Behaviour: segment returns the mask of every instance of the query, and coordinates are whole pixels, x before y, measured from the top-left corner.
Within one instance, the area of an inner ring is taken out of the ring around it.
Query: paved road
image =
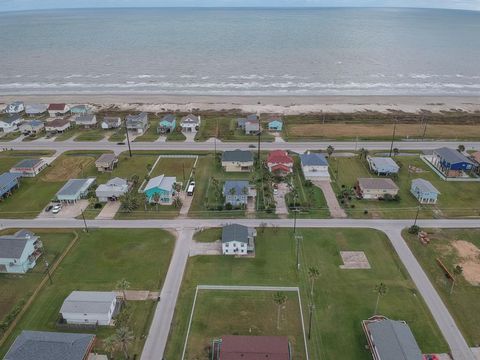
[[[228,222],[234,222],[250,226],[258,226],[263,222],[280,227],[292,227],[292,221],[281,219],[266,220],[258,219],[177,219],[173,220],[88,220],[89,227],[118,228],[174,228],[181,229],[161,294],[161,300],[158,304],[141,359],[146,360],[161,359],[167,342],[176,302],[180,288],[185,267],[190,249],[192,236],[196,228],[201,228],[220,226]],[[399,256],[424,299],[448,344],[455,360],[475,360],[474,356],[450,314],[411,251],[401,236],[401,231],[412,224],[414,220],[371,220],[349,219],[297,219],[297,227],[336,228],[374,228],[386,233]],[[82,228],[84,223],[80,220],[70,219],[36,219],[30,220],[2,219],[0,223],[0,227],[43,227],[50,228],[69,227]],[[428,228],[480,228],[480,220],[420,220],[417,225]]]
[[[59,142],[46,141],[41,139],[36,141],[26,142],[1,142],[0,138],[0,149],[7,148],[11,148],[19,150],[56,150],[60,152],[71,150],[113,150],[116,154],[128,150],[127,145],[117,145],[108,141],[88,142],[77,142],[70,140]],[[387,141],[374,142],[372,141],[350,142],[332,141],[330,142],[266,142],[261,144],[261,148],[265,150],[281,149],[299,152],[303,152],[308,149],[324,149],[331,144],[337,150],[353,150],[363,148],[371,150],[385,150],[390,148],[391,143]],[[133,150],[180,150],[203,151],[212,151],[214,147],[212,140],[207,142],[132,142],[131,146]],[[467,150],[480,150],[480,142],[474,142],[422,141],[396,141],[393,146],[401,150],[430,150],[445,146],[456,148],[460,143],[464,145]],[[252,150],[248,145],[257,144],[256,139],[252,139],[252,142],[223,142],[217,141],[217,150],[249,149]]]

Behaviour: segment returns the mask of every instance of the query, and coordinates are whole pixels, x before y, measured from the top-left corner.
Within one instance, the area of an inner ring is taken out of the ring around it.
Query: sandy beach
[[[190,111],[195,110],[206,111],[210,110],[217,111],[237,109],[244,112],[271,113],[290,115],[325,112],[336,113],[348,113],[362,111],[371,111],[386,112],[394,110],[415,113],[424,110],[434,112],[454,110],[460,110],[468,112],[480,111],[480,97],[450,97],[434,96],[429,97],[413,96],[318,96],[314,97],[266,96],[192,96],[133,94],[114,94],[62,95],[53,94],[49,95],[22,95],[0,96],[0,102],[4,104],[20,99],[26,103],[50,103],[63,102],[71,104],[81,104],[88,103],[99,109],[115,106],[122,110],[148,111],[152,112],[171,111]]]

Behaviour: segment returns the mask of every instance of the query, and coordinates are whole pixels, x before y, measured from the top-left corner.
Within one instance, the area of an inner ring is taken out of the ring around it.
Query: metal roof
[[[83,114],[85,115],[80,115],[75,118],[75,122],[84,123],[90,123],[94,121],[96,121],[96,116],[93,114]]]
[[[358,178],[358,181],[360,188],[364,189],[383,190],[397,190],[399,189],[397,185],[389,178]]]
[[[48,108],[48,106],[44,104],[27,104],[25,107],[25,112],[28,114],[40,114],[46,112]]]
[[[249,234],[248,227],[242,225],[236,224],[229,224],[231,225],[227,225],[222,228],[222,243],[225,243],[233,241],[248,243],[248,238]]]
[[[166,177],[165,175],[161,175],[150,179],[144,189],[144,191],[150,190],[150,189],[154,188],[158,188],[167,191],[171,191],[173,187],[173,186],[176,182],[176,177]]]
[[[103,153],[95,162],[95,164],[106,163],[110,164],[111,163],[117,160],[117,156],[115,154],[109,153]]]
[[[424,179],[419,178],[417,179],[413,179],[412,181],[412,185],[418,188],[420,191],[425,192],[431,192],[439,194],[441,193],[428,181]]]
[[[99,314],[104,314],[109,312],[112,304],[116,297],[114,292],[74,291],[73,291],[64,301],[59,313]]]
[[[391,158],[389,157],[368,157],[368,160],[373,164],[376,169],[390,168],[394,168],[398,170],[399,168],[398,164]]]
[[[182,117],[181,122],[181,123],[185,123],[198,124],[199,122],[199,118],[196,116],[192,114]]]
[[[230,335],[222,337],[220,348],[220,360],[258,360],[262,359],[277,360],[290,360],[290,351],[288,337],[284,336],[234,336]]]
[[[176,121],[176,117],[172,114],[168,114],[164,116],[163,116],[161,120],[159,121],[161,122],[165,122],[172,123]]]
[[[17,114],[16,114],[11,115],[11,116],[0,119],[0,121],[1,121],[8,124],[13,124],[11,123],[17,122],[22,120],[22,118],[21,116]]]
[[[438,149],[434,150],[434,153],[438,154],[440,157],[446,161],[451,164],[455,163],[464,162],[468,163],[475,166],[474,162],[458,151],[454,149],[445,147],[443,147]]]
[[[230,193],[231,189],[235,189],[235,194],[238,195],[242,195],[246,187],[248,191],[249,186],[249,182],[245,180],[227,180],[225,182],[223,191],[224,195],[230,195]]]
[[[408,325],[401,321],[396,321],[388,319],[367,323],[366,326],[370,334],[374,344],[382,360],[423,360],[422,354],[414,337]]]
[[[43,161],[42,159],[23,159],[15,165],[12,169],[19,168],[32,168]]]
[[[72,179],[68,180],[66,184],[56,193],[57,197],[60,196],[68,196],[77,195],[92,185],[95,180],[95,178],[89,178],[85,179]]]
[[[251,152],[237,149],[236,150],[230,151],[225,151],[222,153],[222,157],[221,161],[232,162],[252,162],[253,160],[253,156]]]
[[[22,229],[18,231],[12,235],[6,235],[0,236],[0,258],[12,258],[16,259],[20,258],[23,252],[28,241],[35,240],[39,238],[33,233],[27,230]]]
[[[301,154],[300,157],[302,166],[328,166],[328,163],[324,155],[317,153],[309,153],[305,154]]]
[[[6,172],[0,175],[0,189],[10,184],[12,181],[21,177],[21,174],[17,173],[12,173]]]
[[[88,353],[95,338],[95,335],[89,334],[51,332],[36,331],[22,331],[22,333],[17,337],[3,360],[83,360]]]

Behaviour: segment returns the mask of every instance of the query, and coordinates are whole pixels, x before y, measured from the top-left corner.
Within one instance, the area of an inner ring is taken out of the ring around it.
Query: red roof
[[[293,164],[293,159],[289,156],[287,152],[283,150],[275,150],[270,152],[267,159],[267,163],[280,164]]]
[[[288,338],[285,336],[223,336],[221,346],[219,360],[290,360],[290,355]]]
[[[272,172],[281,171],[289,173],[293,170],[289,167],[283,164],[278,164],[273,166],[272,166],[271,170]]]
[[[63,111],[65,109],[66,105],[65,103],[59,103],[57,104],[50,104],[48,108],[48,110],[57,111]]]

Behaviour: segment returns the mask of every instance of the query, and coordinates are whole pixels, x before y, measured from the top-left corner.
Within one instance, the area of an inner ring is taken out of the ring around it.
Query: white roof
[[[112,303],[116,298],[115,292],[106,292],[84,291],[73,291],[65,300],[60,310],[61,313],[82,313],[80,314],[90,313],[99,314],[108,313],[111,307]]]
[[[145,191],[155,188],[164,189],[162,190],[170,191],[175,183],[176,183],[176,177],[167,177],[163,175],[160,175],[149,180],[144,190]]]

